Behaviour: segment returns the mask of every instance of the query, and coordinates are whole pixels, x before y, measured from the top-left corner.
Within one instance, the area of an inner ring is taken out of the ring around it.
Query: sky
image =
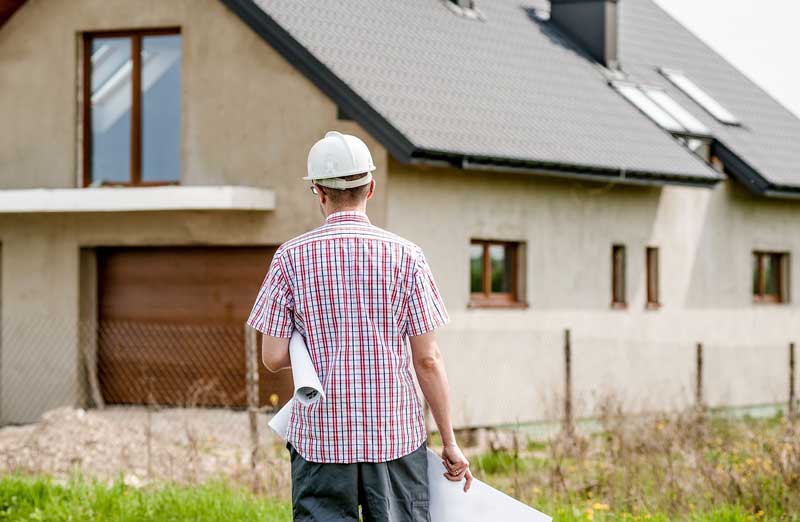
[[[793,112],[800,117],[800,16],[800,0],[656,0],[654,1]]]

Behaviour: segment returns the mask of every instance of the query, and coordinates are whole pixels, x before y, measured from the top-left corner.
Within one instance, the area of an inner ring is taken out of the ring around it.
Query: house
[[[372,221],[423,246],[453,320],[439,335],[451,380],[456,423],[461,428],[555,419],[564,386],[563,330],[571,331],[572,386],[578,415],[588,415],[604,393],[618,393],[631,408],[672,408],[692,401],[696,343],[703,343],[703,401],[713,406],[747,406],[784,401],[787,387],[787,345],[800,338],[800,314],[794,302],[800,235],[800,120],[649,0],[406,0],[402,2],[283,0],[76,0],[68,2],[1,0],[0,5],[0,122],[0,238],[1,266],[0,418],[5,422],[30,422],[50,407],[103,400],[109,403],[184,403],[188,378],[220,384],[220,395],[197,398],[199,405],[241,404],[244,385],[243,322],[276,246],[322,222],[316,203],[301,182],[308,147],[331,128],[363,137],[374,153],[378,191],[369,208]],[[285,400],[288,379],[262,371],[262,403]]]

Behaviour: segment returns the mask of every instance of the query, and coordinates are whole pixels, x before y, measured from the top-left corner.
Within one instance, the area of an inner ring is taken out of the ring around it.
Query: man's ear
[[[370,188],[368,193],[367,200],[371,199],[372,195],[373,197],[375,186],[375,180],[373,179],[370,184]]]
[[[325,192],[323,190],[320,185],[316,185],[318,193],[318,198],[321,205],[324,205],[326,201],[327,196]]]

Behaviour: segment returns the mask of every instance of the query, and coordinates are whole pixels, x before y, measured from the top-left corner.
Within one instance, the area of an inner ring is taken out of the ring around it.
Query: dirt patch
[[[40,422],[22,426],[8,426],[0,429],[0,473],[48,474],[61,482],[76,473],[90,476],[107,483],[120,478],[131,486],[141,486],[155,482],[169,481],[186,484],[199,483],[220,477],[255,489],[270,496],[287,496],[290,490],[288,451],[266,426],[268,416],[259,414],[259,447],[254,471],[251,466],[251,446],[247,412],[217,409],[183,408],[152,410],[137,406],[115,406],[100,410],[57,408],[44,414]]]

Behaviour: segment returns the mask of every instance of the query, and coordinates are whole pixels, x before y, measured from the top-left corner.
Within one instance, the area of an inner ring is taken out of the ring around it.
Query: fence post
[[[787,412],[789,419],[794,419],[797,413],[796,394],[795,388],[796,374],[795,345],[794,341],[789,344],[789,391]]]
[[[258,491],[258,475],[256,469],[257,459],[259,451],[259,445],[258,422],[257,416],[259,407],[259,364],[256,330],[245,325],[244,336],[244,342],[246,362],[246,387],[251,445],[251,469],[253,473],[253,486],[254,490]]]
[[[564,407],[563,431],[567,436],[572,437],[574,433],[574,425],[572,395],[572,380],[571,357],[571,334],[570,329],[565,329],[564,334],[564,351],[565,373]]]
[[[695,403],[697,408],[699,409],[703,407],[703,343],[697,343],[696,348],[696,358]]]

